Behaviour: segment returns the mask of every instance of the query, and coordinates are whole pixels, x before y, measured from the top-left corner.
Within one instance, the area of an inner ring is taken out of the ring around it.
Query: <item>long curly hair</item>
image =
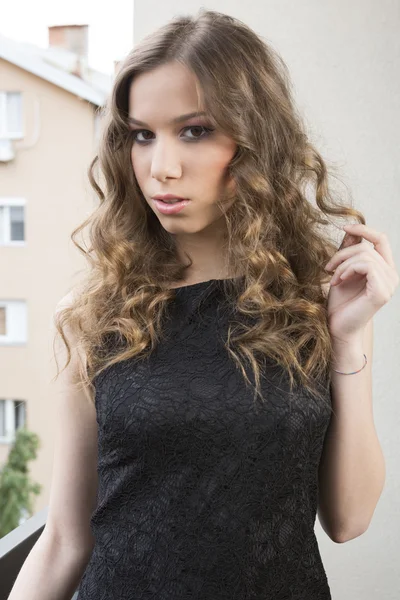
[[[80,289],[73,290],[69,304],[54,314],[56,327],[67,349],[67,368],[72,354],[63,328],[73,330],[80,357],[80,383],[94,390],[93,381],[103,370],[120,361],[148,357],[163,337],[163,321],[168,305],[176,293],[168,284],[184,280],[188,266],[178,257],[175,239],[165,230],[147,203],[137,182],[131,163],[132,132],[129,126],[129,88],[135,77],[172,61],[178,61],[194,73],[211,122],[236,141],[237,151],[226,169],[235,182],[235,201],[223,214],[226,223],[228,272],[243,273],[243,277],[223,281],[225,290],[240,318],[231,323],[226,341],[226,349],[242,373],[247,385],[252,385],[245,368],[246,362],[253,369],[255,395],[261,396],[260,383],[265,356],[271,358],[288,372],[291,388],[298,380],[314,397],[321,397],[318,381],[329,382],[333,349],[327,320],[327,300],[323,287],[331,278],[323,268],[339,247],[328,225],[338,232],[347,216],[365,225],[364,215],[342,199],[343,194],[333,192],[331,181],[334,174],[311,142],[304,122],[295,106],[287,67],[276,51],[244,23],[226,14],[202,9],[195,16],[178,16],[141,41],[124,59],[115,78],[112,90],[102,111],[102,130],[96,154],[88,169],[88,178],[99,199],[99,206],[71,235],[72,241],[88,260],[90,268]],[[74,238],[89,225],[89,247],[86,251]],[[106,343],[111,339],[125,343],[114,346]]]

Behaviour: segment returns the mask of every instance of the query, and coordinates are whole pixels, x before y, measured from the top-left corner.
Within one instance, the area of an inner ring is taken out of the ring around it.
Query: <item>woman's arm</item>
[[[334,368],[347,373],[361,369],[363,362],[363,353],[367,356],[367,364],[363,370],[353,375],[342,375],[332,371],[331,389],[333,414],[327,431],[319,468],[319,492],[318,515],[321,525],[331,539],[337,542],[345,542],[364,533],[368,527],[383,489],[385,480],[385,463],[383,454],[374,425],[372,395],[372,372],[373,322],[371,318],[366,327],[363,338],[358,337],[344,345],[334,341],[335,363]]]
[[[70,600],[77,588],[90,558],[90,553],[85,554],[78,549],[61,543],[45,529],[28,555],[9,595],[8,600]]]
[[[14,583],[9,600],[71,600],[73,594],[93,551],[95,541],[90,524],[91,516],[96,505],[98,484],[97,465],[98,459],[96,410],[92,393],[76,384],[81,383],[79,364],[86,359],[78,350],[77,339],[70,326],[66,326],[64,332],[71,349],[71,361],[60,373],[53,385],[53,394],[56,407],[54,426],[56,432],[55,437],[52,478],[48,514],[44,530],[26,559]],[[66,348],[58,335],[55,340],[56,359],[61,368],[65,366],[67,355]],[[56,312],[70,302],[71,296],[67,295],[58,304]]]

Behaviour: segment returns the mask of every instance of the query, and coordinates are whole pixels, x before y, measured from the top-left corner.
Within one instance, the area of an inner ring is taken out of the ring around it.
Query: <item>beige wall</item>
[[[0,398],[24,399],[27,403],[27,427],[38,434],[42,441],[37,461],[31,463],[31,477],[44,486],[35,503],[35,512],[48,505],[53,455],[54,402],[50,380],[55,374],[55,364],[52,358],[52,340],[50,329],[53,312],[57,303],[77,280],[76,273],[86,265],[70,240],[70,233],[92,210],[94,198],[86,176],[86,171],[95,149],[93,105],[5,61],[0,60],[1,90],[23,91],[23,108],[25,123],[25,139],[15,143],[16,156],[10,163],[0,163],[0,196],[21,197],[26,199],[25,232],[25,247],[0,247],[0,299],[24,299],[27,303],[28,338],[25,346],[0,346]],[[4,463],[10,447],[0,443],[0,464]]]

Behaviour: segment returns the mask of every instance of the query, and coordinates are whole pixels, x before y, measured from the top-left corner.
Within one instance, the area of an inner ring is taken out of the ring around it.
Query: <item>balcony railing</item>
[[[48,511],[48,507],[37,513],[7,535],[0,539],[0,600],[7,600],[19,572],[28,555],[43,531],[46,522]],[[78,596],[76,592],[71,600],[76,600]]]

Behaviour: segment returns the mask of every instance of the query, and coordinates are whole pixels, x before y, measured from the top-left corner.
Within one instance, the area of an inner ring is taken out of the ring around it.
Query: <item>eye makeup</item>
[[[214,130],[213,128],[200,124],[187,125],[189,126],[184,127],[182,131],[194,129],[199,129],[203,130],[204,134],[200,136],[196,137],[189,137],[185,139],[190,142],[196,142],[209,137]],[[147,129],[132,129],[133,138],[135,142],[141,145],[146,144],[152,140],[140,140],[136,137],[141,133],[146,132],[153,133]]]

